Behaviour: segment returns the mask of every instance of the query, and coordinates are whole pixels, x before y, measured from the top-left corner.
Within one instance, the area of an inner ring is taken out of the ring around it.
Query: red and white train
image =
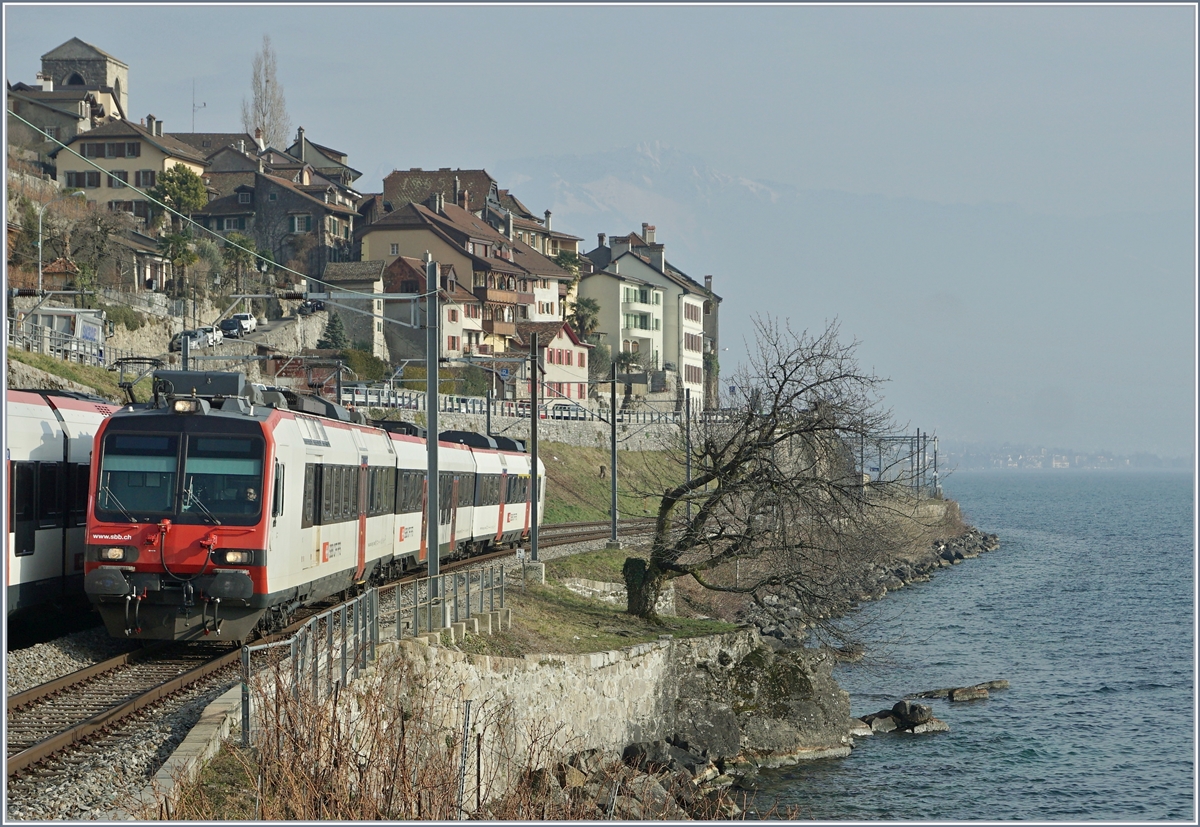
[[[7,389],[5,396],[7,499],[7,541],[5,553],[5,602],[8,616],[39,606],[83,601],[86,510],[93,439],[103,420],[119,407],[99,397],[67,391]]]
[[[240,373],[157,371],[154,378],[155,400],[143,409],[124,409],[110,417],[97,433],[88,511],[85,591],[114,637],[189,640],[215,634],[236,641],[283,626],[297,607],[426,563],[426,444],[411,425],[388,431],[326,400],[251,386]],[[519,442],[446,431],[439,442],[439,556],[444,560],[519,543],[532,529],[531,457]]]

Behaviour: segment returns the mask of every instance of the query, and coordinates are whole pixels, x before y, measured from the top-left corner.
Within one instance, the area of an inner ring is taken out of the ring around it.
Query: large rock
[[[741,744],[741,734],[736,715],[728,702],[690,698],[678,698],[675,704],[677,731],[673,740],[676,745],[708,758],[732,758],[738,754]]]
[[[898,719],[901,726],[905,728],[910,728],[928,721],[932,718],[932,708],[927,705],[915,703],[905,700],[901,700],[896,703],[891,710],[894,717]]]
[[[988,690],[979,686],[973,686],[953,689],[949,693],[949,700],[953,702],[970,701],[989,698],[989,694]]]

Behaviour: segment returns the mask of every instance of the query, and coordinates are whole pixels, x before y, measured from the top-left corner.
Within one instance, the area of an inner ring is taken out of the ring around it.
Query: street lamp
[[[54,202],[63,198],[77,196],[86,199],[86,194],[81,191],[77,190],[69,193],[62,193],[44,204],[39,208],[38,217],[38,292],[39,297],[43,290],[43,256],[42,252],[43,244],[43,217],[46,209]]]

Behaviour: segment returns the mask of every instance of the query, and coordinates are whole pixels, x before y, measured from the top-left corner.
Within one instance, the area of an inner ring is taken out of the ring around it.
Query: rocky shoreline
[[[732,818],[742,812],[730,790],[753,790],[759,770],[820,758],[847,756],[855,738],[889,732],[920,734],[948,731],[948,725],[933,716],[930,706],[901,699],[891,709],[852,719],[848,695],[831,676],[836,661],[861,658],[862,651],[804,647],[809,631],[795,605],[782,596],[772,595],[742,618],[757,631],[760,644],[739,659],[680,666],[673,720],[675,733],[667,739],[629,744],[621,757],[611,756],[592,767],[592,773],[566,772],[561,766],[544,781],[576,804],[583,798],[603,817],[634,818]],[[864,601],[877,599],[908,584],[928,581],[934,573],[1000,547],[998,537],[972,528],[959,535],[883,564],[875,564],[845,581],[840,602],[828,608],[832,617],[845,613]],[[974,686],[933,690],[916,696],[966,701],[987,698],[989,689],[1007,689],[1007,681],[998,680]],[[626,790],[642,789],[646,794],[627,803],[605,780],[618,769],[632,780]]]

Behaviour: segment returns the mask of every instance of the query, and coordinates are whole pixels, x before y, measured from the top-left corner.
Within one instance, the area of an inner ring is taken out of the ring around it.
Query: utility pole
[[[690,484],[691,480],[691,468],[692,464],[691,449],[691,421],[690,388],[685,388],[685,403],[684,407],[685,417],[686,471],[686,482]],[[691,497],[689,492],[685,507],[686,519],[690,523],[692,512]]]
[[[617,473],[617,456],[616,452],[617,436],[616,422],[617,412],[616,399],[617,395],[616,364],[614,360],[610,367],[611,378],[610,387],[610,504],[611,536],[606,548],[619,550],[622,546],[618,538]]]
[[[427,448],[427,505],[426,524],[427,572],[430,579],[430,598],[437,597],[440,568],[440,530],[438,442],[438,385],[439,324],[438,267],[427,250],[425,254],[426,274],[426,317],[427,377],[426,400],[427,426],[426,440]]]
[[[530,428],[531,440],[531,562],[538,562],[538,422],[539,418],[538,403],[538,389],[540,379],[538,357],[538,335],[535,331],[531,334],[530,355],[530,369],[531,375],[530,392],[531,396],[530,405],[531,424]]]

